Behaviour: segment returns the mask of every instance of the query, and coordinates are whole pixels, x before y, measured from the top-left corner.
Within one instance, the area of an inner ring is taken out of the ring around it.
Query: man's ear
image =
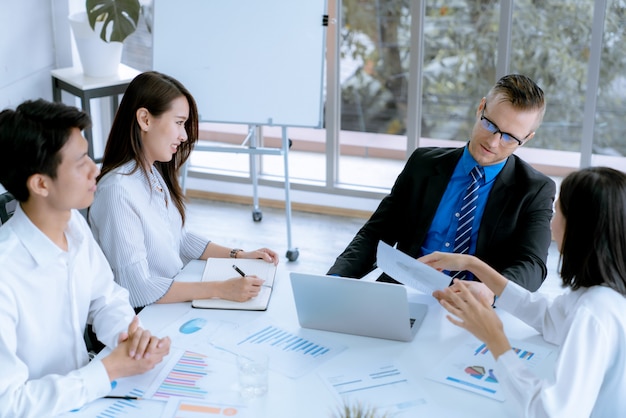
[[[139,125],[142,131],[148,131],[150,123],[150,114],[149,112],[146,108],[142,107],[136,110],[136,118]]]
[[[34,195],[43,197],[47,197],[49,193],[50,178],[42,174],[32,174],[27,180],[27,186],[30,195]]]
[[[537,132],[533,131],[526,137],[524,141],[520,146],[522,146],[529,142],[535,135],[535,133]]]
[[[480,102],[477,108],[476,113],[476,117],[479,118],[486,104],[486,97],[483,97]]]

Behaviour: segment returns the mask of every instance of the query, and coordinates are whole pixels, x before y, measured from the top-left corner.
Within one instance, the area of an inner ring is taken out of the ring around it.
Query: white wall
[[[0,110],[7,108],[14,108],[25,100],[41,98],[52,101],[52,85],[50,71],[57,68],[80,66],[80,61],[77,55],[68,19],[69,13],[85,10],[85,0],[0,0]],[[101,149],[107,134],[111,116],[107,113],[100,117],[100,100],[92,100],[92,111],[94,142],[97,148]],[[79,100],[69,93],[63,92],[62,97],[63,102],[71,105],[80,106]]]
[[[25,100],[41,98],[52,101],[52,88],[50,73],[51,69],[69,67],[76,63],[80,65],[76,54],[68,18],[69,13],[85,9],[85,0],[0,0],[0,109],[15,107]],[[72,95],[63,93],[63,101],[69,104],[78,104]]]
[[[15,107],[24,100],[40,98],[52,100],[50,70],[59,66],[71,65],[71,55],[69,45],[69,25],[56,25],[53,16],[68,16],[68,0],[52,0],[48,1],[34,0],[0,0],[0,108]]]
[[[25,100],[41,98],[52,100],[50,69],[71,65],[71,44],[69,40],[69,24],[57,26],[58,16],[62,16],[66,20],[68,13],[68,0],[52,0],[48,1],[34,0],[0,0],[0,109],[14,108]],[[5,190],[0,184],[0,193]]]

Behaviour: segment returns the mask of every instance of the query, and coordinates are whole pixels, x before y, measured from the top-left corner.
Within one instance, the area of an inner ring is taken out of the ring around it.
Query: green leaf
[[[91,28],[95,30],[96,21],[103,21],[104,23],[99,37],[106,42],[122,42],[131,34],[135,31],[138,23],[140,8],[139,0],[86,0],[87,15]],[[111,34],[107,38],[107,33]],[[112,28],[108,31],[109,26]]]

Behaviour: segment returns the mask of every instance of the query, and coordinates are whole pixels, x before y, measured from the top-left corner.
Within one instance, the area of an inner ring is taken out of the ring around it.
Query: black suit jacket
[[[550,225],[556,188],[554,182],[528,165],[515,155],[511,155],[496,179],[487,201],[478,234],[475,255],[509,279],[532,291],[539,288],[547,274],[546,261],[551,238]],[[360,278],[376,268],[376,252],[378,241],[382,240],[411,256],[417,257],[453,171],[463,152],[463,148],[418,148],[411,156],[395,183],[389,195],[384,198],[374,213],[335,262],[327,273],[347,277]]]

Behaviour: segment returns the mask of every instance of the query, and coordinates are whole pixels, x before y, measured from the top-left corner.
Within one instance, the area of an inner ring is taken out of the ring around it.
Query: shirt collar
[[[38,265],[46,265],[62,256],[65,252],[55,244],[36,226],[32,222],[24,212],[19,204],[18,204],[11,220],[12,227],[22,244],[30,254]],[[80,245],[82,238],[81,234],[77,231],[70,227],[73,220],[72,218],[76,216],[78,212],[72,211],[72,216],[65,231],[70,251]]]
[[[469,176],[471,171],[475,166],[479,165],[475,160],[470,153],[467,145],[465,145],[463,153],[460,162],[463,172],[465,175]],[[485,183],[488,183],[494,179],[500,172],[503,168],[507,161],[505,160],[501,162],[493,165],[485,166],[481,166],[483,169],[485,177]]]

